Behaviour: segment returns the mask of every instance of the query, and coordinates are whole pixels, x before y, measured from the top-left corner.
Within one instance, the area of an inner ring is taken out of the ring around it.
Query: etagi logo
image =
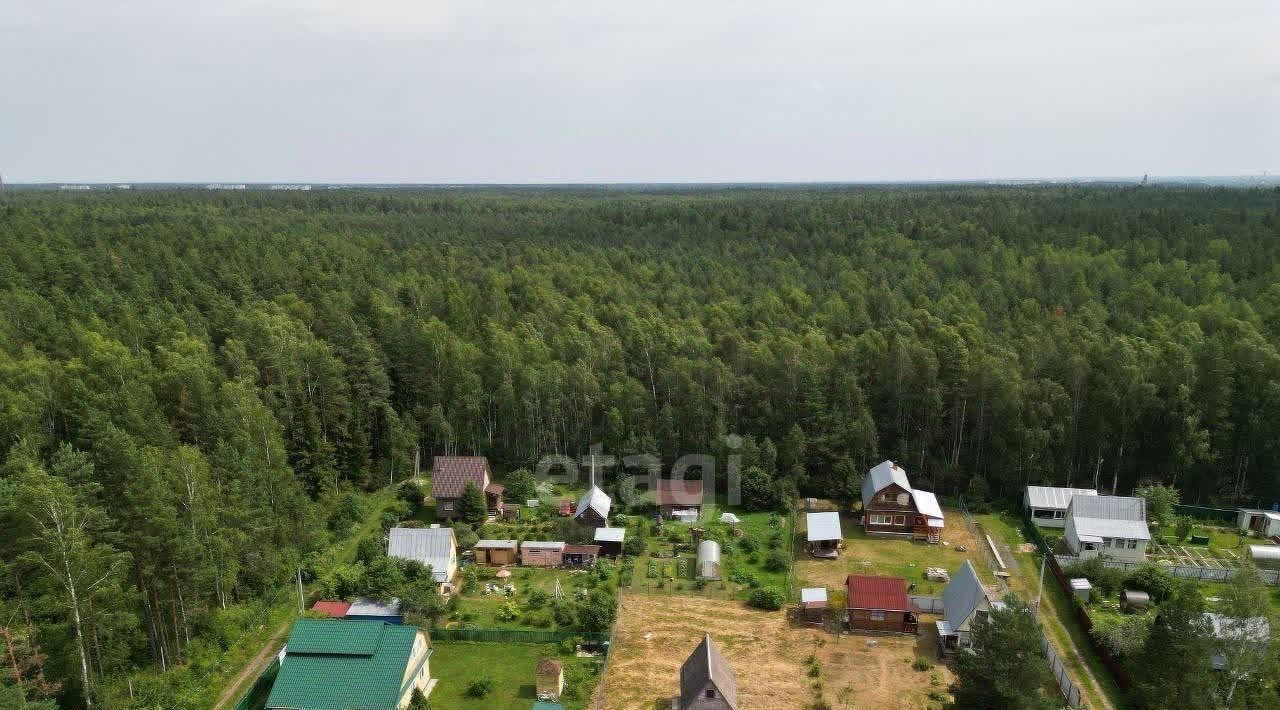
[[[617,469],[617,499],[625,505],[650,503],[674,511],[683,506],[699,506],[713,501],[722,492],[728,505],[741,505],[741,456],[735,453],[727,454],[723,476],[719,475],[717,457],[706,453],[692,453],[681,456],[674,461],[664,478],[661,460],[653,454],[636,454],[619,457],[605,453],[603,445],[598,443],[590,445],[587,455],[577,458],[561,454],[544,456],[536,463],[534,474],[536,480],[575,487],[585,484],[589,487],[598,486],[606,479],[608,470]],[[741,447],[743,439],[737,435],[726,436],[726,445],[731,453]]]

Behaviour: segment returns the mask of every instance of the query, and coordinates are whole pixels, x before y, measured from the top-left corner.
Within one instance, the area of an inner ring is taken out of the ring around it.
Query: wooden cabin
[[[863,522],[865,532],[870,536],[892,536],[927,541],[933,543],[940,542],[944,523],[944,516],[934,494],[930,492],[912,488],[905,470],[892,461],[886,460],[870,470],[864,480],[862,488]]]
[[[829,604],[828,592],[825,587],[805,588],[801,590],[800,614],[804,621],[813,624],[822,624],[825,620]]]
[[[661,517],[679,519],[690,523],[700,517],[704,491],[703,480],[685,480],[661,479],[656,481],[655,498]]]
[[[911,608],[905,579],[898,577],[851,575],[846,578],[847,596],[846,606],[849,626],[852,630],[874,631],[915,634],[918,629],[918,620]]]
[[[731,667],[713,642],[710,634],[707,634],[680,668],[680,694],[674,705],[681,710],[739,710],[735,678]]]
[[[551,659],[543,659],[536,665],[536,694],[539,700],[557,700],[563,691],[565,686],[563,665],[559,660]]]
[[[566,544],[563,550],[563,565],[573,567],[593,567],[600,554],[601,547],[598,545],[580,545]]]
[[[487,508],[495,515],[501,515],[503,505],[502,496],[506,488],[493,481],[487,458],[482,456],[437,456],[433,458],[431,490],[431,495],[436,503],[436,514],[438,519],[451,519],[457,517],[457,504],[467,484],[471,483],[484,494]]]
[[[594,539],[595,543],[599,545],[601,549],[600,554],[611,557],[615,557],[622,554],[626,530],[625,528],[616,528],[603,527],[595,529]]]
[[[517,556],[517,540],[501,540],[487,539],[478,541],[474,547],[475,560],[478,565],[501,566],[515,563]]]
[[[524,541],[520,547],[521,564],[525,566],[550,567],[555,567],[563,564],[563,553],[567,543],[552,541]]]

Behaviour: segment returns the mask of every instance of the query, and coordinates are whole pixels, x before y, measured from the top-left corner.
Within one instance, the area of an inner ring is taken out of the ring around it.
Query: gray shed
[[[1128,613],[1135,613],[1145,611],[1150,605],[1151,601],[1148,593],[1142,591],[1125,589],[1121,592],[1121,604],[1122,610]]]
[[[721,549],[719,543],[713,540],[704,540],[699,543],[697,550],[697,575],[699,579],[717,580],[721,578]]]
[[[1092,588],[1090,581],[1086,578],[1072,578],[1069,581],[1073,595],[1078,598],[1080,602],[1087,604],[1090,599]]]
[[[1249,545],[1249,557],[1259,569],[1280,569],[1280,546],[1270,545]]]

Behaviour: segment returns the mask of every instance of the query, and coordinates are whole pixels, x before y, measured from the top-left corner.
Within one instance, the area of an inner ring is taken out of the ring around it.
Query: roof
[[[313,604],[312,611],[334,618],[341,618],[345,617],[351,604],[345,601],[321,600]]]
[[[896,483],[905,490],[909,492],[911,488],[905,470],[892,461],[886,460],[871,469],[863,480],[862,493],[864,506],[873,498],[876,493],[892,483]]]
[[[1258,509],[1238,508],[1237,511],[1242,513],[1257,514],[1263,515],[1272,520],[1280,520],[1280,512],[1269,510]]]
[[[698,563],[709,562],[719,563],[721,554],[720,544],[714,540],[703,540],[699,542],[697,549],[697,559]]]
[[[988,599],[987,592],[982,585],[972,564],[966,559],[943,590],[942,597],[944,609],[944,618],[951,629],[959,629],[978,607],[983,599]]]
[[[625,537],[626,528],[618,528],[602,527],[596,529],[594,539],[598,542],[623,542]]]
[[[563,549],[564,554],[583,554],[598,555],[601,549],[599,545],[584,545],[566,544]]]
[[[702,691],[708,682],[716,688],[728,706],[733,710],[738,710],[736,683],[730,666],[718,650],[708,633],[681,667],[680,676],[680,698],[682,707],[687,707],[701,696]]]
[[[478,489],[484,490],[488,484],[489,466],[486,456],[437,456],[433,458],[432,473],[432,487],[431,494],[433,498],[456,498],[460,497],[468,481],[474,483]]]
[[[611,498],[598,487],[593,485],[582,497],[578,503],[577,510],[574,517],[576,518],[581,516],[585,510],[591,509],[597,512],[602,518],[607,519],[611,504]]]
[[[506,489],[504,485],[494,482],[492,482],[483,488],[486,493],[491,493],[497,495],[502,495]]]
[[[849,575],[845,581],[848,592],[847,609],[869,609],[891,611],[911,611],[905,579],[897,577],[860,575]]]
[[[822,602],[828,602],[828,593],[825,587],[817,588],[803,588],[801,591],[801,603]]]
[[[414,644],[420,630],[414,627],[388,624],[378,621],[347,621],[300,619],[295,622],[286,646],[286,653],[266,704],[266,708],[305,708],[309,710],[349,710],[353,708],[395,710]]]
[[[1026,493],[1027,502],[1030,507],[1037,508],[1059,509],[1066,510],[1073,496],[1078,495],[1097,496],[1097,490],[1091,489],[1038,486],[1027,486]]]
[[[1270,545],[1249,545],[1249,558],[1256,559],[1275,560],[1280,559],[1280,546]]]
[[[521,545],[521,550],[536,549],[545,549],[562,550],[566,547],[566,543],[562,541],[524,541]]]
[[[818,541],[838,540],[842,539],[839,512],[811,512],[806,514],[807,534],[807,540],[811,542]]]
[[[401,612],[401,604],[399,598],[394,598],[387,602],[365,597],[359,597],[350,606],[346,616],[399,616]]]
[[[1241,640],[1264,641],[1268,640],[1270,635],[1270,623],[1266,617],[1239,618],[1231,617],[1225,614],[1206,612],[1204,616],[1210,625],[1210,632],[1213,637],[1226,640]]]
[[[1150,540],[1150,534],[1145,521],[1145,500],[1136,497],[1076,495],[1072,497],[1068,510],[1068,517],[1072,520],[1078,540],[1093,537]]]
[[[478,541],[473,548],[480,549],[516,549],[518,545],[516,540],[485,539]]]
[[[723,512],[720,517],[720,523],[736,524],[741,522],[739,517],[735,513],[729,512]]]
[[[915,489],[911,492],[918,512],[928,517],[936,519],[943,519],[944,515],[935,495],[931,492]]]
[[[451,555],[456,551],[456,542],[452,528],[439,527],[437,528],[394,528],[390,529],[387,553],[389,557],[415,560],[432,568],[433,579],[438,582],[446,582]]]
[[[563,665],[559,660],[553,659],[541,659],[536,666],[536,672],[538,675],[547,674],[558,674],[563,672]]]
[[[658,505],[692,505],[699,506],[702,502],[704,486],[702,480],[688,480],[658,479],[655,486],[655,500]]]

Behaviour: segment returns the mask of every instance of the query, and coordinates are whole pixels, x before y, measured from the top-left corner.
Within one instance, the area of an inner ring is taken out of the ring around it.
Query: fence
[[[1202,520],[1231,524],[1235,524],[1238,519],[1238,511],[1231,509],[1225,509],[1186,505],[1173,505],[1175,512],[1179,514]]]
[[[249,690],[234,706],[234,710],[259,710],[264,707],[280,667],[278,655],[259,676]]]
[[[605,702],[605,685],[610,664],[613,657],[612,650],[618,624],[616,619],[620,618],[623,595],[621,587],[618,592],[614,618],[616,622],[611,626],[607,644],[608,649],[597,686],[593,696],[596,710],[604,710]]]
[[[1041,638],[1041,646],[1052,673],[1069,708],[1080,707],[1082,694],[1080,689],[1070,677],[1058,654],[1049,641],[1037,618],[1037,629]],[[974,519],[961,498],[959,506],[966,526],[983,552],[993,570],[1004,567],[998,559],[996,550],[985,542],[989,539]],[[1007,583],[1002,577],[997,577],[1003,592],[1008,595],[1009,591]],[[1043,537],[1037,536],[1046,552],[1048,547],[1043,545]]]
[[[429,635],[433,641],[463,641],[529,643],[556,643],[568,639],[579,639],[588,643],[602,643],[611,640],[610,634],[598,633],[548,630],[528,630],[483,628],[432,628]]]
[[[909,601],[913,608],[919,613],[942,614],[944,610],[941,597],[934,597],[913,595],[909,595]]]
[[[1236,572],[1238,568],[1230,567],[1212,568],[1183,565],[1159,564],[1160,568],[1173,576],[1190,579],[1214,581],[1228,581]],[[1132,570],[1151,563],[1125,561],[1106,558],[1093,558],[1098,560],[1107,568],[1126,570]],[[1258,572],[1263,582],[1269,585],[1280,585],[1280,570],[1269,570],[1259,569]],[[1066,555],[1054,555],[1055,560],[1059,566],[1070,566],[1086,560],[1076,556]]]

